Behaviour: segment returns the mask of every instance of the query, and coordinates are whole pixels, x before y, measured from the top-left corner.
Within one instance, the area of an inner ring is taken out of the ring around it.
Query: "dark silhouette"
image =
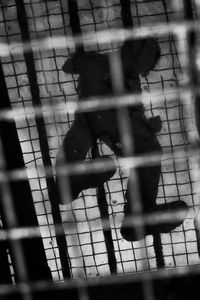
[[[123,148],[121,144],[119,132],[119,125],[117,119],[116,109],[110,109],[91,112],[77,113],[73,125],[67,133],[57,157],[56,168],[63,164],[63,153],[67,162],[85,161],[86,156],[96,140],[100,139],[108,145],[114,152],[118,156],[123,156]],[[67,73],[74,73],[79,74],[78,85],[77,89],[80,100],[94,96],[98,96],[113,95],[108,55],[98,53],[93,51],[89,52],[77,51],[63,66],[63,71]],[[152,69],[154,68],[160,57],[160,49],[156,40],[152,38],[126,41],[118,51],[121,58],[123,69],[125,93],[132,93],[134,92],[141,93],[140,79],[139,76],[147,76]],[[161,130],[161,121],[159,115],[153,118],[147,119],[144,113],[144,108],[142,104],[127,107],[135,148],[135,154],[138,155],[151,152],[155,152],[161,155],[161,148],[155,134]],[[184,201],[178,201],[168,204],[156,205],[156,200],[161,169],[160,161],[157,165],[149,167],[141,167],[137,169],[143,212],[167,211],[177,209],[184,209],[187,214],[187,207]],[[70,176],[70,181],[73,200],[76,199],[81,191],[88,188],[96,187],[110,179],[115,174],[115,166],[113,161],[113,169],[109,172],[102,169],[102,172],[77,176]],[[160,224],[160,226],[145,226],[146,234],[152,234],[155,232],[168,232],[182,224],[184,217],[181,221]],[[122,236],[127,240],[132,241],[142,238],[137,236],[133,227],[128,227],[123,224],[121,231]],[[130,202],[134,200],[129,193],[130,185],[129,181],[126,196],[127,201],[124,208],[125,218],[131,214],[131,207]],[[113,160],[109,156],[104,159]]]

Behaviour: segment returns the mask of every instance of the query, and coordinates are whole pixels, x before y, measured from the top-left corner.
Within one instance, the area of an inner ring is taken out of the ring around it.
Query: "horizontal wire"
[[[177,209],[166,212],[152,212],[141,214],[133,214],[126,217],[126,220],[124,220],[124,225],[127,227],[135,226],[154,225],[159,225],[159,223],[172,223],[182,221],[185,216],[185,209]],[[48,224],[39,224],[41,225],[28,227],[29,226],[9,229],[0,229],[0,241],[10,240],[29,239],[37,237],[41,237],[41,227]],[[77,228],[74,220],[70,219],[65,219],[62,224],[52,224],[56,230],[56,234],[63,234],[63,225],[67,230]],[[110,225],[109,221],[105,218],[101,218],[101,222],[102,228],[106,230],[110,229]],[[96,222],[92,225],[94,226],[93,230],[99,226]],[[84,228],[84,223],[81,225],[82,231]],[[85,225],[87,230],[89,228]],[[85,223],[87,221],[82,222]],[[69,234],[72,235],[74,234]]]
[[[67,290],[75,288],[91,287],[98,286],[106,286],[114,284],[118,284],[133,283],[139,282],[143,280],[147,281],[152,280],[161,280],[172,278],[178,278],[189,275],[200,275],[200,265],[188,265],[188,266],[172,268],[168,269],[160,269],[152,271],[152,270],[143,271],[135,273],[125,274],[120,274],[114,275],[83,278],[70,279],[66,279],[58,283],[45,280],[41,281],[29,282],[29,287],[32,292],[37,291],[44,292],[48,290],[61,290],[65,289]],[[19,283],[14,285],[8,284],[0,284],[0,295],[16,293],[22,291],[27,285],[27,283]]]
[[[149,105],[150,97],[154,99],[153,100],[154,105],[160,105],[163,101],[162,97],[163,95],[163,91],[154,90],[156,91],[151,91],[151,95],[146,93],[131,93],[120,95],[121,96],[112,95],[105,97],[92,97],[79,101],[67,101],[67,103],[58,103],[49,105],[33,106],[27,106],[24,108],[20,108],[14,107],[11,109],[4,109],[0,110],[0,121],[7,121],[20,120],[26,117],[33,118],[42,116],[43,114],[48,115],[62,115],[66,113],[73,114],[76,112],[92,112],[98,110],[106,110],[106,109],[123,107],[136,106],[139,104]],[[188,105],[191,105],[189,100],[191,96],[191,90],[196,93],[200,92],[200,88],[191,88],[188,86],[177,88],[167,88],[164,94],[167,99],[167,104],[176,101],[178,95],[183,102],[184,99],[184,104],[186,107],[188,101]]]
[[[45,51],[54,48],[54,49],[73,48],[77,45],[81,45],[83,41],[88,45],[92,45],[97,43],[102,44],[107,43],[111,41],[116,42],[123,42],[126,40],[136,38],[143,38],[156,35],[161,36],[166,34],[173,33],[179,37],[184,37],[187,32],[191,30],[199,29],[199,21],[188,21],[183,23],[178,22],[174,22],[168,23],[160,22],[155,25],[151,24],[143,25],[141,27],[132,29],[125,29],[123,28],[98,31],[94,33],[89,32],[85,33],[83,32],[81,36],[79,34],[75,37],[65,36],[50,37],[41,39],[33,40],[29,43],[30,42],[25,43],[13,42],[9,44],[4,42],[0,42],[0,57],[6,57],[10,55],[10,54],[15,55],[22,54],[24,50],[25,52],[29,52],[30,50],[35,52],[40,51]]]
[[[152,166],[156,165],[162,161],[162,165],[166,166],[170,164],[175,160],[180,164],[188,158],[191,162],[199,160],[199,147],[190,146],[189,153],[183,153],[182,150],[177,150],[174,154],[170,152],[160,155],[160,152],[156,153],[156,152],[135,156],[125,157],[120,157],[119,161],[121,166],[125,169],[137,168],[143,166]],[[113,169],[113,161],[110,162],[102,157],[100,160],[89,160],[86,165],[85,162],[79,162],[67,163],[62,165],[57,168],[57,175],[65,176],[74,175],[79,175],[91,173],[97,173],[103,170],[104,172]],[[27,179],[27,175],[30,176],[33,171],[35,174],[35,170],[42,172],[44,171],[44,165],[38,165],[33,167],[29,167],[25,169],[17,169],[5,172],[6,171],[0,171],[0,182],[4,182],[7,175],[10,181],[25,180]],[[52,167],[45,166],[46,171],[45,176],[52,176]],[[198,169],[193,171],[199,173]],[[32,176],[30,179],[34,179]],[[38,178],[38,176],[34,178]]]

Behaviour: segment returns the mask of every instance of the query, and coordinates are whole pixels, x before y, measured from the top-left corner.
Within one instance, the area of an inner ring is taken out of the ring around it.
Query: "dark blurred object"
[[[109,109],[92,112],[80,113],[76,114],[74,124],[67,133],[57,157],[57,169],[63,162],[61,157],[65,156],[67,162],[84,161],[88,152],[92,147],[96,140],[100,139],[106,143],[114,152],[118,156],[124,156],[120,138],[116,109]],[[109,62],[108,55],[94,52],[86,52],[79,50],[66,61],[62,68],[64,72],[79,74],[78,85],[77,90],[80,100],[94,96],[108,96],[113,94]],[[141,93],[140,76],[147,76],[152,69],[154,68],[160,57],[160,49],[156,40],[152,38],[126,41],[118,51],[121,58],[123,71],[124,85],[126,93]],[[130,118],[131,128],[135,146],[135,154],[137,155],[155,152],[161,156],[161,148],[155,134],[161,130],[161,121],[159,116],[148,120],[145,116],[144,112],[144,108],[142,104],[127,107],[128,114]],[[156,204],[156,200],[161,167],[159,162],[157,166],[137,168],[138,173],[140,190],[144,212],[160,209]],[[102,171],[103,172],[94,175],[96,179],[91,180],[92,174],[87,174],[70,178],[73,199],[75,199],[80,191],[90,187],[98,186],[100,177],[102,183],[108,180],[115,173],[114,167],[110,173]],[[128,182],[128,189],[126,195],[127,202],[125,205],[125,217],[131,214],[130,201],[134,201],[129,194],[130,182]],[[126,240],[135,240],[135,234],[131,234],[130,230],[123,226],[122,235]],[[165,225],[165,231],[169,232],[173,228],[177,227],[180,223],[169,224]],[[169,207],[173,208],[173,206],[163,204],[160,210],[168,211]],[[176,205],[182,208],[183,204],[180,200]],[[73,192],[76,187],[78,192]]]
[[[177,277],[169,276],[171,278],[151,279],[152,285],[153,290],[154,300],[198,300],[200,291],[199,284],[200,280],[199,275],[184,275],[186,276]],[[146,294],[144,292],[144,286],[140,276],[138,276],[138,280],[131,282],[132,281],[127,282],[123,281],[123,280],[126,275],[123,275],[121,279],[119,274],[118,281],[110,283],[108,276],[108,280],[105,285],[105,277],[102,283],[100,278],[97,284],[88,285],[86,288],[86,293],[87,291],[90,300],[108,300],[112,299],[117,300],[127,300],[131,299],[140,300],[147,300]],[[63,287],[62,289],[54,290],[49,289],[43,292],[38,292],[34,294],[37,300],[44,299],[52,300],[58,298],[61,300],[65,300],[66,298],[75,300],[79,300],[79,296],[81,292],[78,288],[66,289]],[[132,275],[135,279],[137,275]],[[62,286],[62,283],[59,285]]]

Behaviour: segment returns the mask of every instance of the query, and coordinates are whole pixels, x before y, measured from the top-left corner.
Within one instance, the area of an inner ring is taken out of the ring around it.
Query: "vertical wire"
[[[131,1],[129,0],[120,0],[121,8],[121,15],[123,22],[124,27],[128,28],[128,27],[132,28],[133,26],[133,21],[131,11]]]
[[[122,143],[123,151],[123,156],[134,156],[135,149],[134,140],[132,136],[131,124],[130,117],[128,113],[128,109],[126,107],[122,107],[119,109],[117,109],[117,116],[119,127],[120,138]],[[120,52],[115,52],[111,53],[109,57],[110,61],[112,83],[114,94],[123,96],[125,92],[124,81],[124,77],[122,64]],[[142,205],[140,193],[139,188],[139,183],[137,173],[135,168],[131,168],[129,176],[131,184],[130,187],[130,191],[131,199],[134,194],[134,201],[135,202],[131,201],[131,211],[137,214],[142,214]],[[121,14],[123,23],[125,27],[133,27],[132,14],[131,16],[130,5],[131,5],[130,0],[124,0],[126,1],[121,0]],[[141,226],[136,226],[136,236],[138,237],[144,233],[144,232]]]
[[[30,187],[28,181],[27,174],[24,179],[17,178],[16,183],[11,179],[10,185],[13,204],[12,204],[15,210],[15,214],[18,222],[18,226],[38,226],[38,222],[35,211]],[[29,280],[42,279],[51,279],[51,273],[47,263],[44,248],[41,237],[36,237],[38,238],[21,240],[20,244],[22,248],[26,266],[26,270]],[[6,159],[6,162],[5,166],[8,171],[15,171],[15,169],[19,169],[23,171],[25,167],[23,156],[18,136],[15,121],[10,122],[1,122],[0,126],[2,143],[4,148],[4,155]],[[12,107],[9,95],[9,88],[5,78],[2,62],[0,60],[0,76],[1,96],[0,108],[5,109],[12,110]],[[17,275],[16,266],[17,262],[14,250],[10,249],[11,265],[14,269],[14,276],[16,283],[20,280]],[[1,204],[2,222],[6,229],[8,227],[4,210]],[[9,40],[9,34],[6,30],[7,39]],[[16,14],[16,8],[14,3],[13,6]],[[6,19],[6,15],[4,15],[4,19]],[[41,269],[37,269],[39,265]],[[29,251],[31,247],[32,251]],[[15,76],[16,72],[14,72]]]
[[[9,178],[6,172],[5,157],[3,149],[2,140],[1,135],[0,137],[0,169],[4,172],[2,180],[0,180],[0,189],[2,205],[4,212],[8,228],[9,229],[13,228],[18,227],[18,223],[16,215],[11,192],[9,184]],[[28,283],[28,273],[26,265],[25,258],[22,246],[20,241],[18,240],[12,240],[11,238],[10,242],[11,248],[15,255],[16,260],[15,260],[17,276],[21,286],[22,299],[27,300],[33,300],[32,293],[31,295],[31,290]]]
[[[39,48],[38,53],[37,61],[38,60],[40,60],[41,67],[44,77],[45,92],[47,92],[50,99],[49,101],[50,103],[49,107],[52,103],[51,98],[52,100],[52,95],[50,91],[48,90],[47,81],[45,70],[43,63],[43,57],[45,57],[45,54]],[[49,238],[53,241],[54,239],[52,229],[52,224],[51,217],[49,221],[48,214],[49,216],[48,210],[45,204],[45,200],[43,195],[43,199],[40,201],[44,201],[43,205],[44,209],[43,215],[46,216],[46,224],[48,227],[49,234]],[[55,256],[50,258],[55,261],[56,266],[56,270],[55,272],[57,273],[59,280],[62,276],[59,271],[60,268],[63,268],[58,265],[59,263],[60,258],[58,258],[56,253],[57,251],[57,245],[55,246],[52,242],[52,252]],[[34,24],[34,28],[36,37],[39,41],[39,34],[37,31],[37,25],[36,27],[37,19],[37,15],[33,7],[34,5],[30,3],[29,8],[33,17],[32,23]],[[51,115],[53,118],[54,125],[55,123],[55,115],[53,109],[51,109]],[[45,2],[45,5],[47,10],[47,14],[48,16],[48,12],[47,5]],[[48,22],[49,28],[50,30],[50,26],[49,19],[48,17]],[[40,190],[42,190],[43,189],[40,182]],[[39,174],[36,169],[37,175],[40,178]],[[52,50],[55,55],[55,51],[53,48]],[[54,213],[50,212],[51,216]],[[52,38],[52,35],[50,31],[50,35]],[[58,133],[57,128],[56,129],[56,133]],[[32,144],[31,137],[30,139],[30,140]],[[41,102],[42,104],[42,99]]]
[[[122,143],[123,155],[126,156],[134,156],[134,147],[135,149],[134,141],[132,137],[132,133],[130,119],[127,108],[122,106],[120,109],[117,109],[117,121],[118,119],[120,138]],[[121,60],[118,50],[109,55],[111,73],[112,83],[114,94],[119,95],[123,95],[124,91],[125,91],[123,81],[124,81]],[[130,187],[130,191],[131,199],[134,194],[134,201],[135,202],[131,201],[131,208],[133,213],[140,214],[142,213],[142,208],[138,177],[135,168],[131,168],[129,177],[131,183]],[[144,233],[141,227],[136,226],[136,232],[137,238]]]
[[[109,215],[107,199],[104,184],[101,184],[103,185],[97,187],[97,201],[101,217],[103,220],[107,221],[107,225],[109,225],[109,228],[103,228],[103,233],[107,252],[108,262],[111,274],[117,273],[117,261],[115,255],[115,249],[113,241],[111,228],[110,225]],[[94,140],[94,146],[91,152],[93,158],[98,158],[102,157],[100,155],[98,146],[97,141]],[[92,12],[93,10],[93,6],[91,1],[89,1],[91,6]],[[92,13],[94,22],[95,22],[95,17],[93,11]],[[95,31],[96,29],[96,23],[95,25]],[[99,50],[99,46],[97,43],[98,48]]]
[[[190,97],[194,99],[194,105],[192,102],[192,107],[194,108],[196,128],[197,128],[198,135],[194,133],[190,135],[191,142],[196,145],[199,150],[200,144],[200,138],[199,140],[200,132],[200,96],[199,91],[197,91],[198,86],[200,82],[199,78],[199,74],[196,63],[197,45],[197,39],[195,30],[192,30],[185,32],[186,36],[186,47],[187,57],[185,57],[186,61],[186,73],[188,82],[188,87],[190,87]],[[193,6],[193,2],[190,0],[183,0],[184,15],[184,19],[188,21],[194,21]],[[200,207],[194,219],[194,225],[196,233],[197,241],[197,250],[200,257]],[[198,176],[199,178],[200,166],[200,154],[194,160],[192,164],[194,169],[198,169]]]
[[[131,128],[130,117],[128,111],[126,107],[121,107],[123,108],[117,109],[117,118],[119,130],[120,137],[122,144],[123,155],[128,156],[135,156],[135,148],[133,136]],[[124,85],[121,57],[119,56],[120,52],[116,51],[109,55],[110,61],[110,65],[112,82],[114,94],[123,96],[125,90]],[[130,186],[129,184],[130,189],[129,191],[131,200],[134,198],[134,201],[130,201],[130,204],[132,216],[136,215],[140,215],[142,218],[142,205],[140,192],[139,187],[139,182],[137,172],[134,167],[130,169],[129,178]],[[145,299],[154,300],[154,296],[152,284],[150,280],[142,281],[143,290]],[[137,223],[135,226],[136,237],[138,237],[138,244],[139,242],[141,254],[145,243],[140,240],[139,239],[140,236],[144,236],[144,232],[145,234],[143,219],[139,227]],[[145,252],[145,260],[142,260],[142,263],[144,270],[148,264],[147,258]]]
[[[24,250],[28,270],[31,278],[51,278],[51,273],[47,263],[46,258],[44,247],[41,236],[40,237],[32,240],[26,240],[22,241],[22,245]],[[33,201],[30,187],[27,178],[25,182],[13,183],[12,190],[16,192],[13,195],[14,200],[18,198],[20,193],[21,199],[20,204],[16,206],[16,214],[19,218],[19,226],[29,225],[34,226],[32,225],[38,226],[38,222]],[[4,137],[3,141],[6,148],[5,155],[8,156],[7,163],[8,161],[8,168],[24,168],[24,162],[23,155],[21,149],[19,140],[17,136],[17,132],[16,127],[18,125],[10,124],[2,132],[2,136],[8,134],[8,130],[11,133],[7,136],[12,136],[12,141],[10,141]],[[12,93],[12,89],[8,88],[7,87],[4,77],[4,72],[2,67],[2,63],[0,63],[1,95],[2,97],[0,106],[12,109],[9,97]],[[9,57],[11,57],[11,62],[13,66],[13,74],[17,80],[18,70],[16,70],[18,66],[14,66],[15,62],[20,63],[20,58],[14,57],[10,52]],[[16,87],[18,92],[14,94],[15,98],[14,102],[18,102],[16,99],[20,96],[20,92],[19,81]],[[12,34],[10,31],[5,29],[7,39],[8,43],[11,38]],[[3,7],[3,17],[6,22],[7,14],[5,13]],[[12,153],[14,148],[16,157],[13,160]],[[15,259],[13,253],[10,253],[13,260],[13,265]],[[16,7],[14,2],[12,6],[15,10],[15,16],[16,14]],[[36,251],[31,252],[28,250],[33,247]],[[22,101],[21,103],[24,107],[27,101]],[[37,265],[44,266],[37,270]],[[29,134],[30,136],[30,127],[27,128]],[[5,66],[5,71],[7,66],[7,65],[4,60]],[[29,120],[25,118],[25,124]],[[24,125],[23,129],[28,125]],[[33,154],[34,158],[36,156]],[[8,79],[8,83],[10,82]]]
[[[55,226],[56,238],[59,252],[63,275],[64,278],[71,278],[70,269],[68,258],[68,253],[66,240],[64,232],[64,228],[61,233],[61,227],[62,222],[59,209],[58,201],[59,197],[53,177],[53,172],[50,176],[46,176],[47,185],[51,204],[52,208],[52,214],[54,221],[55,225],[59,223],[60,229],[57,233],[57,227]],[[39,88],[38,87],[37,76],[34,63],[34,57],[33,52],[31,49],[27,54],[24,50],[24,55],[27,68],[27,72],[30,85],[30,89],[32,97],[33,104],[41,106],[40,95]],[[50,160],[49,150],[46,131],[44,122],[43,117],[39,117],[41,118],[36,118],[36,123],[38,131],[39,137],[39,141],[41,149],[42,155],[42,160],[45,167],[52,167],[51,158]],[[23,42],[30,41],[30,37],[28,24],[26,12],[24,4],[24,0],[17,0],[16,3],[17,10],[17,14],[20,30],[21,28],[22,40]]]
[[[86,269],[83,255],[81,247],[80,240],[77,230],[77,227],[74,220],[76,220],[75,215],[73,212],[72,204],[71,204],[73,200],[72,195],[70,184],[69,173],[67,172],[63,172],[61,168],[67,164],[67,159],[64,151],[61,147],[60,152],[59,163],[56,173],[58,185],[58,191],[60,195],[62,204],[69,204],[73,217],[68,218],[64,220],[65,224],[64,223],[65,233],[69,227],[69,222],[71,227],[75,228],[76,232],[75,235],[73,234],[68,237],[70,239],[70,243],[75,246],[72,248],[73,250],[74,257],[80,258],[81,255],[81,261],[83,265],[84,275],[86,275]],[[67,3],[68,4],[69,22],[73,34],[80,33],[80,21],[77,13],[78,7],[77,2],[72,0],[68,0]],[[77,51],[83,52],[82,41],[82,37],[80,44],[78,45],[75,44],[75,48],[79,50]],[[79,270],[77,275],[79,279],[83,276],[81,271]],[[80,253],[76,244],[77,239],[80,246]],[[71,271],[73,275],[72,268],[72,262],[71,264]],[[83,293],[87,295],[87,291]],[[74,114],[73,110],[71,113]]]
[[[109,217],[108,207],[105,190],[104,185],[102,185],[97,187],[97,202],[99,207],[101,218],[105,221],[107,221],[108,228],[103,228],[103,231],[105,242],[107,252],[108,262],[111,274],[117,273],[117,263],[115,255],[113,239],[112,238],[112,234],[110,226]],[[98,145],[92,149],[92,154],[93,158],[101,157],[100,156],[98,149]]]
[[[122,143],[123,155],[126,156],[134,156],[135,149],[134,140],[132,136],[132,133],[130,119],[127,108],[122,106],[120,109],[117,109],[117,121],[118,119],[120,138]],[[122,70],[121,59],[117,50],[109,55],[110,61],[111,75],[113,87],[114,94],[123,96],[124,89],[123,78],[123,74]],[[130,194],[132,199],[134,194],[134,201],[135,202],[131,201],[131,209],[134,214],[142,214],[142,206],[140,193],[139,188],[139,183],[137,173],[135,168],[131,168],[129,177],[131,182],[130,187]],[[138,238],[145,233],[141,227],[142,226],[136,226],[136,234]]]
[[[115,18],[115,13],[114,6],[117,5],[113,3],[113,0],[105,0],[106,13],[104,10],[103,13],[103,20],[107,31],[112,30],[112,28],[113,26],[109,24],[109,14],[111,10],[111,15],[112,13]],[[110,243],[113,248],[115,252],[118,251],[119,259],[117,260],[113,255],[113,262],[115,259],[115,268],[117,272],[118,270],[118,266],[119,262],[120,262],[122,270],[124,271],[124,268],[122,260],[122,255],[120,249],[120,245],[118,237],[115,242],[117,243],[117,244],[114,249],[114,244],[112,240],[113,235],[111,235],[111,242],[113,243]],[[114,228],[112,228],[112,230],[116,235],[117,238],[117,234],[115,218],[113,216],[113,222]],[[109,193],[109,198],[111,201],[112,195],[112,191],[110,191],[108,183],[107,184],[107,189]],[[112,41],[111,39],[110,42],[110,46],[112,50],[113,51],[116,46]],[[111,215],[113,215],[113,209],[111,204]],[[120,175],[120,181],[122,184],[122,179]],[[101,0],[102,5],[103,4],[103,0]],[[115,273],[115,269],[114,272],[112,273]]]
[[[105,241],[105,244],[107,252],[108,262],[111,274],[112,273],[116,273],[117,271],[117,265],[114,248],[114,245],[112,237],[111,229],[110,228],[104,229],[103,227],[103,233]],[[70,25],[72,29],[74,36],[77,34],[81,35],[81,29],[80,22],[78,14],[78,8],[77,1],[75,0],[68,0],[69,13],[70,17]],[[109,224],[109,216],[108,207],[105,190],[104,185],[102,185],[97,187],[97,200],[100,212],[101,218],[106,219],[108,220],[108,224]],[[93,145],[94,143],[93,148],[91,152],[92,156],[92,158],[98,158],[101,156],[100,155],[98,147],[97,142],[94,138]],[[76,45],[76,51],[83,52],[84,52],[83,42]],[[93,131],[88,121],[88,124],[91,131],[92,136],[94,136]],[[86,120],[87,122],[87,117]]]
[[[134,142],[133,135],[131,131],[131,124],[130,119],[127,108],[123,107],[122,109],[117,109],[117,118],[119,126],[119,132],[123,148],[122,147],[125,156],[134,156],[135,152],[135,147]],[[109,56],[110,60],[111,75],[114,93],[121,95],[125,92],[124,81],[124,77],[120,52],[115,52]],[[142,204],[138,177],[136,168],[131,168],[129,173],[130,189],[129,191],[131,200],[134,198],[134,202],[130,200],[130,205],[132,216],[134,216],[134,214],[142,216]],[[125,27],[133,27],[133,23],[131,11],[131,4],[130,0],[121,0],[121,14],[123,23]],[[146,280],[142,282],[143,290],[145,299],[151,300],[155,300],[153,289],[152,280]],[[144,235],[145,231],[144,225],[143,221],[139,226],[135,226],[136,236]],[[143,266],[144,270],[147,264],[148,265],[147,257],[145,252],[145,260],[142,261]],[[142,249],[142,241],[139,241]]]
[[[185,106],[186,108],[188,105],[186,102],[181,100],[182,96],[177,90],[178,113],[177,118],[178,120],[179,118],[180,126],[180,132],[185,143],[184,148],[185,152],[189,155],[190,148],[190,143],[188,139],[188,135],[186,131],[188,122],[188,120],[186,125],[184,119]],[[182,76],[186,74],[183,70],[184,66],[182,68],[181,62],[179,56],[181,52],[181,56],[184,48],[185,49],[184,45],[177,50],[176,44],[179,44],[179,39],[181,39],[182,35],[178,36],[178,42],[176,43],[174,36],[171,34],[169,34],[169,49],[171,54],[173,73],[175,80],[175,84],[178,89],[178,78],[177,73],[175,67],[175,61],[173,51],[173,47],[175,51],[176,58],[178,61],[178,65],[179,71],[182,75]],[[164,10],[166,22],[169,24],[170,20],[168,12],[166,0],[162,0],[162,2]],[[178,198],[180,199],[180,189],[177,187],[179,186],[178,181],[176,174],[177,170],[175,161],[173,161],[173,165],[175,174],[175,182],[177,189]],[[192,181],[190,169],[191,168],[188,160],[186,160],[186,162],[188,174],[190,185],[192,191]],[[168,114],[166,110],[166,113],[168,127],[169,132],[170,131],[170,127],[169,123]],[[195,202],[194,197],[194,196],[191,192],[191,195],[193,206]],[[164,90],[164,85],[163,78],[161,75],[161,83],[163,87],[163,92]],[[184,6],[180,5],[182,6],[176,8],[176,9],[182,11]],[[170,133],[170,141],[173,148],[173,142]],[[186,241],[185,231],[183,226],[183,231]],[[173,7],[174,2],[169,4],[172,6]],[[166,109],[167,109],[167,102],[166,104]],[[188,257],[187,255],[187,259],[188,261]],[[190,111],[189,114],[191,113]],[[175,259],[174,262],[175,264]]]
[[[124,145],[124,156],[134,156],[135,150],[134,140],[132,136],[131,124],[130,119],[127,108],[123,107],[124,108],[117,111],[118,115],[118,121],[120,125],[119,128],[122,141]],[[113,85],[115,93],[122,94],[125,92],[124,83],[123,85],[124,80],[124,76],[122,67],[122,63],[118,53],[116,51],[115,56],[109,58],[114,61],[111,61],[111,65],[113,78]],[[135,197],[134,204],[131,200],[131,206],[132,212],[138,214],[142,214],[142,208],[143,210],[139,186],[139,182],[136,170],[133,168],[130,173],[131,186],[130,191],[131,198]],[[134,26],[132,18],[131,9],[131,4],[130,0],[124,0],[126,1],[121,0],[121,4],[122,8],[121,13],[124,26],[132,28]],[[136,226],[136,234],[139,238],[139,236],[144,234],[144,227]],[[117,64],[117,68],[115,73],[115,67]]]
[[[70,26],[72,30],[73,35],[80,34],[81,32],[80,22],[78,14],[78,5],[76,0],[68,0],[68,7],[70,23]],[[61,175],[59,179],[59,186],[61,194],[61,197],[66,197],[64,196],[65,194],[63,193],[67,193],[68,197],[68,201],[72,202],[72,196],[70,187],[69,176],[68,174],[64,176]],[[88,300],[90,299],[87,286],[86,285],[80,286],[82,285],[78,286],[78,298],[81,300]],[[79,52],[83,52],[84,50],[83,46],[82,37],[81,36],[81,41],[79,45],[75,45],[75,50]],[[64,151],[61,152],[63,162],[64,164],[68,162],[67,161]],[[78,253],[78,249],[74,249],[74,254]],[[84,259],[83,257],[83,264],[85,264]],[[64,181],[67,179],[66,184]],[[72,239],[74,239],[73,236]],[[78,237],[78,232],[77,235]],[[82,278],[81,274],[80,275]]]
[[[197,69],[196,61],[197,53],[197,34],[194,29],[187,31],[186,35],[187,59],[187,64],[186,68],[188,83],[189,88],[190,86],[191,96],[193,97],[195,105],[195,113],[196,113],[195,117],[196,125],[198,132],[200,136],[200,95],[198,91],[196,90],[200,82],[199,77],[199,73]],[[185,0],[183,1],[184,11],[184,19],[188,21],[194,21],[193,7],[192,2],[191,0]],[[196,136],[197,141],[199,142],[199,137]],[[195,136],[194,138],[194,143],[195,141]]]

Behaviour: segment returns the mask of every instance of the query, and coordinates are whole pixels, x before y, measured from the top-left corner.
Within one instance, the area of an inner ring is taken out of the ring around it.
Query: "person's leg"
[[[102,158],[113,164],[113,168],[110,170],[101,169],[103,170],[96,172],[90,172],[83,174],[79,175],[79,174],[69,176],[70,186],[73,200],[76,199],[81,191],[89,188],[93,188],[98,186],[109,180],[114,174],[116,169],[113,159],[106,156],[103,156],[97,159],[91,160],[85,162],[86,156],[89,150],[93,145],[93,139],[89,128],[86,120],[83,114],[78,114],[76,119],[72,126],[65,136],[63,143],[58,153],[56,161],[57,180],[59,180],[59,176],[64,176],[59,174],[59,167],[62,168],[63,164],[68,163],[84,162],[85,166],[92,161],[98,161],[102,159]]]
[[[141,167],[136,169],[139,185],[139,194],[143,210],[142,213],[151,213],[158,212],[162,213],[179,210],[183,210],[183,213],[179,219],[175,221],[163,222],[153,225],[149,224],[144,227],[145,233],[146,235],[153,234],[157,232],[162,233],[167,233],[171,231],[182,224],[187,214],[188,210],[187,205],[182,201],[176,201],[171,203],[167,203],[158,205],[156,203],[159,182],[161,171],[161,162],[159,161],[156,165]],[[157,139],[155,135],[149,136],[149,137],[134,135],[135,151],[137,155],[150,153],[154,152],[161,156],[161,148]],[[134,241],[138,239],[135,228],[133,227],[127,227],[125,224],[127,217],[130,217],[132,212],[131,205],[131,201],[135,202],[134,197],[130,192],[130,187],[131,183],[129,179],[128,183],[126,195],[126,199],[127,201],[124,206],[124,211],[125,217],[122,225],[121,232],[123,238],[129,241]],[[144,239],[144,236],[140,237]]]

